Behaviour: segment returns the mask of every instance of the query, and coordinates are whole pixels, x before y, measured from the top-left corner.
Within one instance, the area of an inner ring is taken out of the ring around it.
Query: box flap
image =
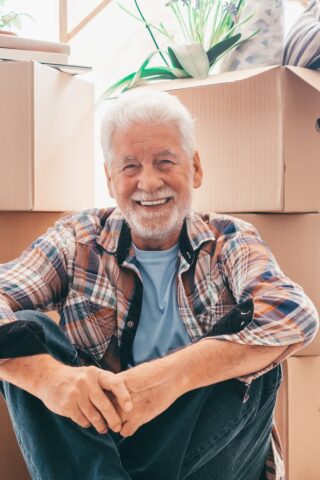
[[[315,89],[319,92],[320,92],[320,71],[313,70],[305,68],[299,67],[287,66],[285,67],[288,71],[289,70]]]
[[[280,66],[269,66],[267,67],[261,67],[241,70],[214,74],[204,79],[199,79],[189,78],[173,80],[162,82],[157,83],[152,85],[158,89],[163,89],[167,91],[195,87],[200,87],[204,86],[217,84],[232,83],[250,78],[255,77],[264,73],[271,70],[284,68]]]

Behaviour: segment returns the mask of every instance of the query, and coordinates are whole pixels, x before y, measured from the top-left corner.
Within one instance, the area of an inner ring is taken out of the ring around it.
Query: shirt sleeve
[[[237,304],[251,298],[254,306],[253,318],[244,329],[237,333],[228,335],[220,335],[215,338],[248,345],[271,346],[288,346],[277,360],[265,369],[247,377],[242,377],[250,381],[269,370],[297,350],[311,342],[317,332],[319,320],[316,308],[304,292],[303,289],[284,275],[267,245],[261,239],[253,226],[251,230],[238,231],[234,234],[224,238],[219,261],[220,270],[224,283],[228,286]]]
[[[16,259],[0,266],[0,325],[15,320],[14,311],[29,309],[38,309],[44,311],[59,310],[61,305],[67,294],[69,286],[70,272],[72,268],[75,244],[72,228],[66,224],[58,222],[54,227],[49,229],[46,234],[40,237]]]

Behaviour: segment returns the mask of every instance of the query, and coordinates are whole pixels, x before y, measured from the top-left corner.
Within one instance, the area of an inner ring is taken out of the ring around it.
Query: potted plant
[[[0,34],[17,35],[15,31],[21,28],[21,17],[27,17],[34,20],[29,14],[25,13],[20,13],[4,8],[8,0],[0,0]]]
[[[241,19],[241,13],[246,0],[167,0],[166,6],[175,20],[182,36],[183,40],[178,43],[173,33],[161,23],[157,25],[150,23],[145,17],[137,0],[132,0],[136,10],[134,13],[119,3],[122,9],[139,21],[143,23],[154,45],[155,49],[143,62],[137,70],[127,75],[109,87],[103,95],[102,100],[117,92],[124,91],[149,81],[155,80],[185,78],[206,78],[215,65],[227,52],[253,37],[259,30],[254,31],[250,36],[244,39],[239,31],[239,27],[251,19],[252,15]],[[162,61],[162,65],[150,67],[149,63],[155,55],[159,55]],[[160,48],[156,38],[159,34],[166,39],[166,48]]]

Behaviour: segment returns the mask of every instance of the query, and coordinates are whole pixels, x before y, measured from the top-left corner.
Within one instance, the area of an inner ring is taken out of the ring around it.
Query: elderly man
[[[18,259],[0,267],[0,340],[2,392],[7,403],[18,440],[33,479],[135,480],[251,480],[283,478],[281,457],[273,422],[273,411],[281,374],[280,361],[313,339],[319,320],[314,307],[301,288],[284,276],[268,248],[251,225],[226,215],[194,213],[191,209],[192,189],[201,186],[202,172],[199,156],[194,146],[192,117],[175,96],[150,89],[139,89],[126,93],[110,103],[102,125],[102,142],[108,186],[118,208],[94,209],[66,217],[33,243]],[[41,311],[59,310],[61,323],[57,326]]]

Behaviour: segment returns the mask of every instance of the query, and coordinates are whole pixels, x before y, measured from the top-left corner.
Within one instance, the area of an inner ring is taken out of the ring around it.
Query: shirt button
[[[133,328],[135,324],[134,323],[134,322],[130,320],[130,321],[127,322],[127,327],[129,328]]]

